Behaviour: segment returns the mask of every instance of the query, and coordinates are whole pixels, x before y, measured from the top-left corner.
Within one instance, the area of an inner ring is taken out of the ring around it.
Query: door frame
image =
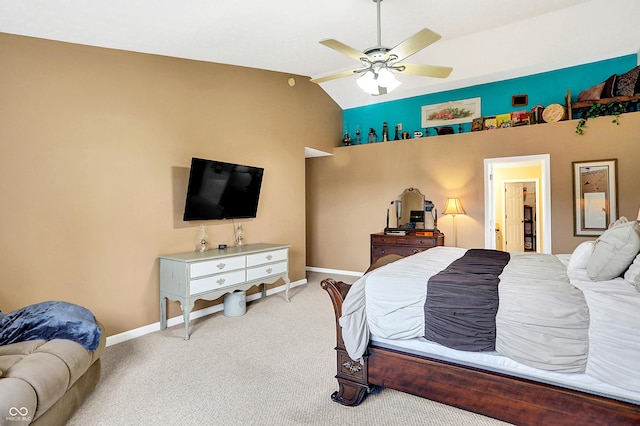
[[[484,159],[484,188],[485,210],[485,248],[490,249],[496,249],[495,217],[496,213],[495,204],[496,195],[493,183],[493,173],[495,169],[504,168],[539,166],[541,169],[541,181],[539,187],[540,194],[536,196],[538,202],[542,204],[542,208],[538,207],[540,216],[539,218],[543,225],[539,231],[543,236],[542,241],[544,242],[538,251],[544,253],[552,254],[552,244],[551,231],[552,227],[551,218],[550,162],[550,154],[534,155]]]

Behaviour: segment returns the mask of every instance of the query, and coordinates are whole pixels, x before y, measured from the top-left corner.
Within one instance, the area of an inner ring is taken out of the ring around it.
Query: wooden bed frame
[[[640,405],[620,401],[569,389],[426,357],[415,355],[370,344],[363,358],[363,363],[351,360],[346,351],[338,321],[342,312],[342,304],[351,285],[325,278],[320,285],[329,293],[335,313],[337,344],[337,378],[339,389],[331,395],[332,400],[346,406],[356,406],[361,403],[365,396],[380,387],[390,388],[519,425],[640,425]]]

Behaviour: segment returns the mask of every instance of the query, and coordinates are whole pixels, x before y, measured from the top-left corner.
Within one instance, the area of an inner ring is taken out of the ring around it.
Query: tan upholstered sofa
[[[56,339],[50,340],[30,340],[0,346],[0,425],[10,425],[14,426],[31,424],[44,425],[63,425],[80,405],[99,382],[101,368],[100,357],[105,347],[106,337],[102,332],[98,349],[91,351],[85,349],[82,345],[71,340]]]

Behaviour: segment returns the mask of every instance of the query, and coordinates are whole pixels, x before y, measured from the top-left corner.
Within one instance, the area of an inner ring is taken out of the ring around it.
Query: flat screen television
[[[262,168],[197,158],[192,158],[183,220],[187,221],[200,220],[245,218],[252,218],[256,217],[264,169]]]

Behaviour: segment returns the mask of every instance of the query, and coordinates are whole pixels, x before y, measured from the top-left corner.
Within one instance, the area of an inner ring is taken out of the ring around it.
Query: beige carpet
[[[335,326],[330,298],[318,284],[327,274],[309,273],[308,284],[291,289],[292,303],[285,303],[283,292],[249,303],[245,315],[238,317],[225,317],[222,312],[192,321],[190,341],[183,341],[183,324],[106,348],[102,359],[103,365],[102,379],[98,386],[70,420],[69,425],[396,425],[496,425],[504,423],[482,416],[388,389],[367,397],[359,407],[344,407],[331,401],[329,395],[337,389],[335,374]],[[334,276],[351,283],[355,278]]]

